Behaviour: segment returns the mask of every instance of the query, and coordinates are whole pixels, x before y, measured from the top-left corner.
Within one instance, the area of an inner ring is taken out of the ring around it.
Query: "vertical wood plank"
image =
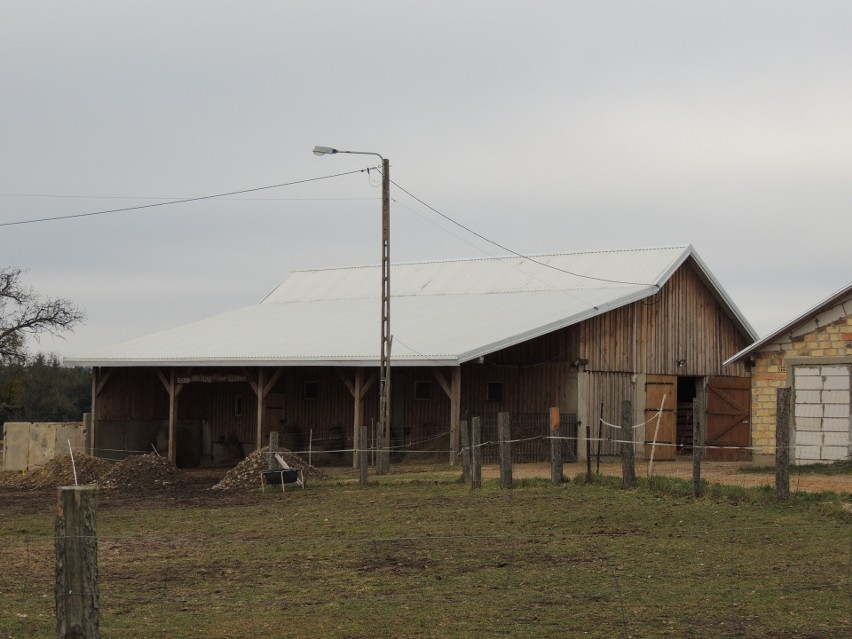
[[[461,402],[461,366],[455,366],[452,371],[450,401],[450,466],[454,466],[458,455],[459,449]]]
[[[256,450],[260,450],[263,446],[263,424],[264,408],[265,386],[265,368],[259,366],[258,371],[258,380],[256,390],[257,401],[256,420]]]
[[[466,484],[470,481],[470,458],[469,429],[467,420],[460,420],[460,439],[462,459],[462,482]]]
[[[366,487],[368,484],[368,468],[367,445],[367,426],[361,425],[358,432],[358,455],[356,456],[359,466],[359,483],[361,487]]]
[[[701,462],[703,457],[705,440],[704,437],[706,417],[706,407],[705,382],[703,381],[697,385],[696,396],[693,403],[693,468],[692,483],[693,497],[696,498],[703,496],[703,490],[701,482]]]
[[[175,370],[171,367],[169,381],[169,413],[168,436],[168,450],[167,455],[168,461],[175,465],[176,462],[176,431],[177,405],[176,407],[177,398],[175,378]]]

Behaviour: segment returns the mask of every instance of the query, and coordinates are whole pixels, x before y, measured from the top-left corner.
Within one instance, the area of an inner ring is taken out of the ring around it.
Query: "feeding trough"
[[[295,483],[304,489],[305,484],[303,472],[299,469],[290,467],[282,457],[278,453],[274,453],[274,458],[280,466],[277,468],[261,471],[261,484],[263,490],[267,484],[274,485],[281,485],[284,492],[286,484]]]
[[[266,484],[274,485],[291,483],[295,483],[299,481],[299,473],[298,469],[288,468],[286,469],[277,469],[262,471],[263,479]]]

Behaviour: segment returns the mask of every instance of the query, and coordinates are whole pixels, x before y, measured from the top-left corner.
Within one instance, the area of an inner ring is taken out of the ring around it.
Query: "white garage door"
[[[795,409],[795,459],[796,463],[825,462],[847,459],[850,454],[850,386],[850,365],[833,365],[829,366],[795,366],[794,371]]]

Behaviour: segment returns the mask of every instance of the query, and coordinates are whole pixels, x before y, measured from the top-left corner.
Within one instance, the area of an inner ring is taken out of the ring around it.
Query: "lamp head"
[[[334,154],[338,153],[338,150],[334,148],[323,146],[314,146],[313,153],[318,156],[329,154]]]

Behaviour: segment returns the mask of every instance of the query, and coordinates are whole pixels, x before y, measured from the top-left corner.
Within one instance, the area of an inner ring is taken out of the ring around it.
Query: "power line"
[[[451,223],[457,226],[488,243],[519,258],[530,261],[543,267],[581,278],[610,283],[644,286],[658,286],[654,283],[650,283],[610,279],[587,275],[567,270],[539,261],[532,257],[525,255],[497,242],[490,239],[457,221],[433,207],[401,186],[396,181],[390,180],[393,185],[419,203]]]
[[[361,173],[368,169],[360,169],[347,172],[277,184],[202,196],[172,200],[142,205],[75,214],[48,217],[0,223],[0,227],[5,227],[87,217],[140,210],[171,205],[195,202],[238,195],[272,189],[286,187]]]

